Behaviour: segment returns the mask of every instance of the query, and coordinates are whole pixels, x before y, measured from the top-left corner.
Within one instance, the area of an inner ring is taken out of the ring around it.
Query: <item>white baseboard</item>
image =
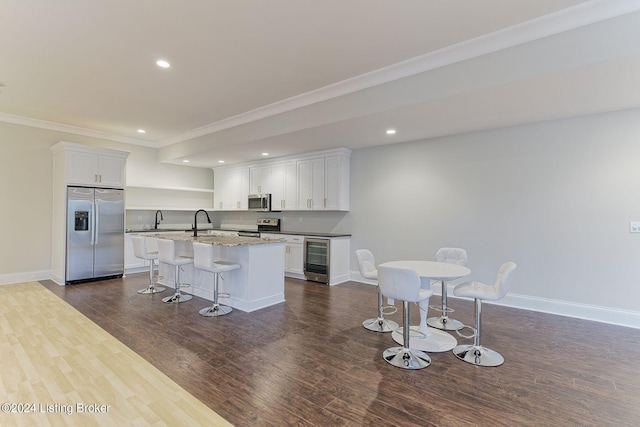
[[[39,271],[19,273],[7,274],[0,275],[0,285],[19,283],[37,281],[51,279],[52,275],[52,270],[42,270],[44,271]]]
[[[608,307],[598,306],[566,301],[555,300],[508,293],[504,298],[495,302],[486,300],[486,304],[493,304],[563,316],[587,320],[640,329],[640,312],[636,311],[616,309]],[[351,280],[369,284],[375,284],[375,282],[370,280],[365,279],[356,272],[351,272]],[[453,294],[453,289],[455,285],[448,285],[447,290],[448,298],[456,298]],[[434,285],[431,288],[436,296],[441,294],[441,285]]]

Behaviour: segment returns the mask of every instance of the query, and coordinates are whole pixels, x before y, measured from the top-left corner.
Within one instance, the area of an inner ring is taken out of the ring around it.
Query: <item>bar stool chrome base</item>
[[[473,364],[478,366],[493,367],[501,365],[504,363],[504,358],[497,352],[482,346],[470,345],[458,345],[452,350],[456,357],[468,363]]]
[[[395,331],[399,327],[398,323],[384,318],[384,316],[393,314],[397,312],[397,308],[393,305],[389,306],[384,306],[383,302],[383,298],[378,285],[378,317],[365,320],[362,324],[365,329],[375,332],[385,333]]]
[[[438,329],[448,331],[454,331],[460,329],[465,325],[461,321],[454,319],[452,319],[446,316],[442,316],[440,317],[433,317],[427,319],[427,324],[432,327]]]
[[[166,288],[161,286],[149,286],[149,287],[137,291],[137,293],[142,294],[153,294],[162,292],[166,290]]]
[[[199,312],[200,315],[207,317],[217,317],[222,316],[228,314],[232,311],[232,307],[227,306],[223,305],[219,305],[214,304],[213,306],[203,308]]]
[[[192,295],[188,295],[180,294],[177,293],[173,295],[168,297],[163,298],[161,301],[165,303],[176,304],[188,301],[192,299],[193,297]]]
[[[364,328],[371,331],[384,333],[385,332],[393,332],[399,327],[398,323],[393,321],[382,318],[373,318],[365,320],[362,324]]]
[[[425,352],[418,350],[401,347],[394,347],[386,349],[383,353],[383,358],[389,363],[399,368],[415,370],[428,367],[431,363],[431,359]]]

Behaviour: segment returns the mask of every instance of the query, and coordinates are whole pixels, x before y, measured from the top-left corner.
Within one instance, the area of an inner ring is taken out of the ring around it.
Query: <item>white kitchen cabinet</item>
[[[242,167],[244,168],[214,169],[214,210],[221,211],[248,210],[249,180],[249,167]]]
[[[126,183],[125,178],[126,159],[129,153],[65,142],[61,142],[51,147],[55,155],[64,155],[65,179],[67,185],[88,185],[98,187],[124,188]]]
[[[297,175],[298,189],[297,206],[298,210],[324,210],[324,204],[325,170],[324,162],[324,158],[318,158],[314,159],[297,161]]]
[[[262,238],[276,239],[285,240],[284,251],[284,266],[285,276],[303,279],[304,278],[303,265],[303,248],[304,236],[300,235],[274,234],[261,233]]]
[[[250,170],[250,183],[249,194],[253,194],[272,193],[271,183],[271,179],[272,169],[270,165],[263,165],[265,166],[251,167]]]
[[[252,194],[268,193],[272,195],[272,211],[313,210],[330,210],[345,211],[349,210],[350,184],[350,149],[339,148],[302,155],[231,166],[214,167],[214,210],[220,211],[233,210],[247,210],[247,195]]]
[[[295,210],[297,205],[297,167],[296,162],[287,162],[289,163],[275,164],[271,166],[271,178],[272,210],[286,211],[287,210]]]
[[[286,235],[285,252],[285,272],[295,274],[303,275],[303,266],[304,262],[303,257],[303,248],[304,236],[296,235]]]
[[[349,203],[350,187],[350,158],[343,156],[331,156],[325,158],[325,195],[324,210],[338,210],[347,211],[350,207]]]
[[[299,210],[349,210],[350,160],[348,156],[336,155],[313,159],[297,161],[298,185],[298,199],[297,206]]]

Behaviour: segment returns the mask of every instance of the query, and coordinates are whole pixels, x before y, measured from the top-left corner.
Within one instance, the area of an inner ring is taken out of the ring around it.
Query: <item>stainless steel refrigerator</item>
[[[66,276],[65,280],[66,284],[102,278],[123,276],[124,272],[124,224],[125,220],[124,201],[124,191],[117,189],[94,188],[69,186],[67,192],[67,203]]]

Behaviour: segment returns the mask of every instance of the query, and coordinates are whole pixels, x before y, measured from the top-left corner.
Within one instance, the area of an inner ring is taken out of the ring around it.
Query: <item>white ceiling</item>
[[[194,166],[217,166],[220,158],[229,163],[258,159],[263,151],[279,156],[337,147],[359,148],[564,117],[640,107],[640,0],[631,0],[207,0],[2,0],[0,19],[0,121],[39,127],[159,148],[160,160],[179,163],[188,158]],[[154,64],[160,57],[172,62],[168,70]],[[383,133],[388,126],[398,129],[392,138]],[[148,130],[143,136],[137,133],[138,127]]]

